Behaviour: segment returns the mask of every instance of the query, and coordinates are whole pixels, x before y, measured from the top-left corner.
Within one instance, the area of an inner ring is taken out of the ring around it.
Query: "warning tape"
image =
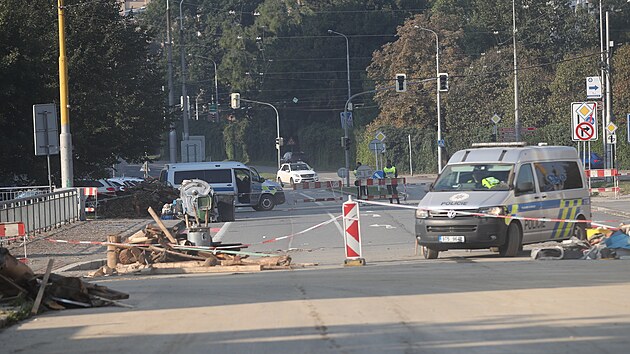
[[[605,222],[611,222],[617,220],[609,220],[599,221],[593,220],[571,219],[545,218],[528,217],[513,215],[501,215],[487,214],[475,212],[468,212],[459,210],[430,208],[420,208],[413,206],[377,202],[365,200],[355,200],[358,202],[369,204],[394,207],[397,208],[402,208],[418,210],[435,211],[444,211],[455,215],[459,214],[462,215],[483,217],[507,219],[513,219],[531,221],[557,222],[578,223],[588,223],[610,229],[616,230],[619,228],[603,224]]]

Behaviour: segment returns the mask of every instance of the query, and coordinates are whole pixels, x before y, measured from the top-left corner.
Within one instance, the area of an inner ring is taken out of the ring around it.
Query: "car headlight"
[[[486,214],[494,216],[506,215],[507,211],[505,207],[501,206],[496,206],[494,207],[489,207],[481,208],[477,211],[482,214]]]
[[[429,214],[428,210],[422,209],[416,209],[415,213],[415,217],[418,218],[423,219],[428,218]]]

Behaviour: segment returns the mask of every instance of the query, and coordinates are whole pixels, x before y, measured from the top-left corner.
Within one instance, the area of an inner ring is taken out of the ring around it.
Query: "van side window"
[[[174,183],[177,185],[181,184],[183,180],[200,179],[205,181],[209,183],[232,183],[232,174],[230,169],[221,169],[219,170],[204,170],[182,171],[178,171],[174,173]]]
[[[204,175],[204,171],[202,170],[199,170],[195,171],[178,171],[174,172],[174,184],[176,185],[180,185],[184,180],[201,179],[203,180]]]
[[[583,188],[582,178],[579,166],[576,161],[556,161],[552,162],[543,162],[534,164],[537,178],[541,192],[547,192]]]
[[[523,186],[529,184],[532,189],[530,190],[525,190],[520,192],[519,195],[535,193],[533,172],[530,164],[525,164],[520,167],[517,179],[516,180],[516,187]]]

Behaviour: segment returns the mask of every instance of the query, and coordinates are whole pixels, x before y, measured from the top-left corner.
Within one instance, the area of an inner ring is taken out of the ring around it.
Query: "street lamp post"
[[[277,135],[277,140],[276,138],[277,144],[276,143],[277,154],[277,163],[278,171],[280,168],[280,137],[279,118],[279,114],[277,108],[273,105],[269,103],[259,101],[244,99],[241,96],[240,101],[253,103],[265,105],[270,107],[275,111],[276,115]]]
[[[520,141],[520,127],[519,116],[518,93],[518,84],[517,61],[516,38],[516,34],[517,32],[515,18],[516,20],[515,4],[515,0],[512,0],[513,24],[513,56],[514,78],[514,109],[515,131],[515,141]]]
[[[166,0],[166,16],[167,36],[165,45],[167,50],[167,64],[168,96],[169,113],[175,103],[174,95],[173,76],[172,43],[171,28],[170,5],[169,7],[170,0]],[[169,145],[169,162],[173,163],[177,162],[177,139],[175,126],[175,122],[172,122],[170,128],[168,137]]]
[[[441,128],[441,98],[439,86],[439,72],[440,74],[439,65],[439,39],[437,34],[435,31],[425,28],[416,25],[415,28],[426,31],[431,32],[435,36],[436,44],[436,98],[437,120],[437,138],[438,144],[437,149],[438,173],[440,173],[442,169],[442,149],[439,145],[439,143],[442,139]]]
[[[181,0],[179,5],[180,15],[180,47],[181,69],[182,96],[183,120],[183,140],[188,142],[189,138],[189,132],[188,119],[189,111],[187,95],[186,84],[186,71],[185,52],[184,45],[183,24],[183,20],[182,5],[184,0]]]
[[[218,78],[217,65],[216,61],[208,57],[201,56],[197,55],[194,56],[201,59],[209,60],[213,63],[214,69],[214,76],[215,96],[215,103],[217,118],[219,118],[218,101],[219,101],[218,84]]]
[[[348,132],[347,109],[348,105],[350,101],[351,95],[350,67],[349,52],[349,42],[348,37],[344,34],[329,29],[327,33],[338,35],[344,37],[346,42],[346,50],[347,72],[347,81],[348,99],[348,103],[344,107],[344,142],[348,142]],[[349,151],[347,145],[344,148],[345,159],[346,179],[346,185],[349,186]]]

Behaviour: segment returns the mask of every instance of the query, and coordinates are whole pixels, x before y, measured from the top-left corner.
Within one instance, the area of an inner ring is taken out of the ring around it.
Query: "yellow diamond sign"
[[[615,124],[611,122],[606,126],[606,130],[610,133],[608,134],[613,134],[617,129],[618,128]]]
[[[588,104],[584,103],[579,107],[577,111],[581,116],[582,118],[586,118],[587,117],[592,113],[592,109],[591,108]]]

